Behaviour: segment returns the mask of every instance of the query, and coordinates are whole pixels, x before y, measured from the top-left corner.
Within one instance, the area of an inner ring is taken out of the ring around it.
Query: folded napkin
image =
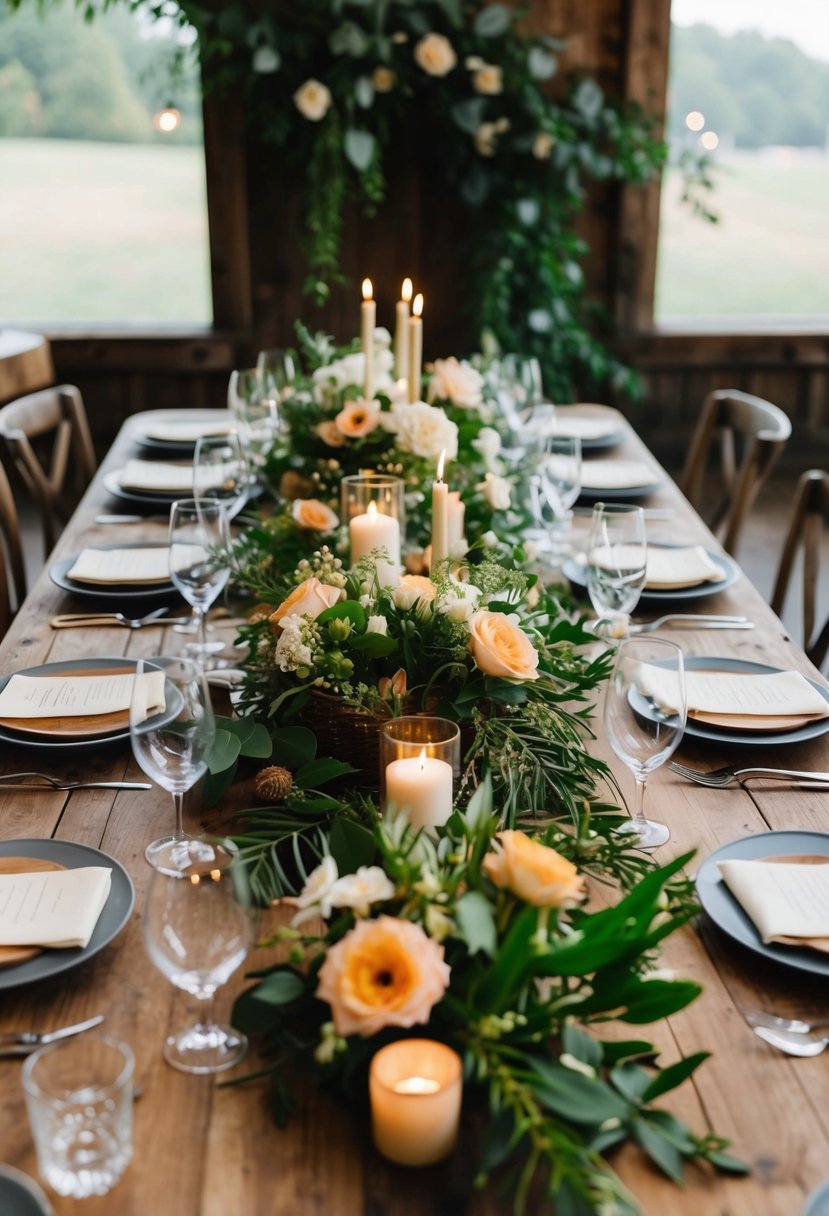
[[[150,422],[142,432],[147,438],[176,443],[195,443],[202,437],[223,436],[231,432],[235,427],[231,418],[224,421],[210,422],[206,421],[182,422]]]
[[[819,718],[829,716],[829,705],[817,690],[798,672],[784,671],[768,674],[736,674],[729,671],[686,671],[686,695],[689,714],[712,714],[725,717],[755,718],[760,726],[764,717],[808,717]],[[666,712],[676,712],[677,685],[675,676],[670,669],[642,663],[637,678],[639,691]]]
[[[194,470],[192,464],[180,464],[135,460],[129,460],[119,474],[119,483],[122,489],[133,489],[161,493],[192,494],[194,487]],[[219,488],[231,477],[235,479],[238,475],[238,469],[231,465],[218,465],[200,469],[198,476],[200,490],[207,491]]]
[[[111,869],[102,867],[85,867],[77,869],[32,872],[0,875],[0,946],[39,946],[57,948],[86,947],[108,897],[111,883]]]
[[[170,553],[166,545],[149,548],[111,549],[84,548],[68,572],[68,577],[76,581],[97,584],[155,584],[169,581]]]
[[[708,581],[715,582],[723,580],[725,576],[722,569],[710,558],[706,550],[701,546],[677,547],[648,547],[645,588],[654,590],[690,587]]]
[[[730,890],[755,925],[764,943],[774,942],[809,947],[829,953],[829,864],[803,864],[761,860],[727,860],[718,862],[718,868]]]
[[[30,719],[98,716],[126,711],[130,708],[133,692],[133,686],[136,680],[145,702],[144,718],[163,709],[165,705],[164,671],[143,672],[139,677],[135,673],[45,677],[14,674],[0,692],[0,716],[4,719]]]
[[[594,490],[631,489],[653,485],[658,479],[655,470],[640,461],[619,459],[621,460],[587,460],[582,467],[582,486],[587,489]]]
[[[555,432],[556,436],[577,438],[588,441],[600,439],[616,433],[620,428],[619,420],[604,419],[576,414],[570,415],[564,410],[559,410],[556,415],[555,426]]]

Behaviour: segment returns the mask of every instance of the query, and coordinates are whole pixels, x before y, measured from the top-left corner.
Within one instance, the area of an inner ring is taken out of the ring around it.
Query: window
[[[708,224],[680,202],[682,176],[675,167],[666,173],[662,194],[655,308],[656,323],[670,323],[672,318],[729,318],[754,324],[829,319],[829,51],[826,0],[695,0],[673,0],[667,131],[674,163],[682,150],[708,151],[713,163],[714,191],[705,199],[719,222]]]
[[[67,4],[38,11],[39,6],[27,2],[16,14],[0,10],[0,322],[46,327],[87,326],[209,325],[212,321],[205,179],[197,66],[186,61],[175,87],[176,111],[170,108],[170,66],[183,53],[175,29],[117,7],[88,25],[79,10]]]

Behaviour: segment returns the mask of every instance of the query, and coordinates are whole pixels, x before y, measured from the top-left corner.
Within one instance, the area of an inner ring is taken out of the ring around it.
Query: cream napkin
[[[114,549],[84,548],[68,572],[68,577],[76,581],[100,584],[149,584],[169,582],[170,550],[163,545],[150,548]]]
[[[108,897],[111,884],[111,869],[102,867],[85,867],[76,869],[0,875],[0,946],[40,946],[56,948],[86,947]]]
[[[728,860],[718,862],[718,868],[729,888],[755,925],[764,943],[775,941],[793,945],[808,946],[829,953],[829,864],[795,864],[757,860]]]
[[[693,546],[677,548],[649,546],[647,557],[647,567],[645,587],[652,590],[679,588],[695,586],[706,581],[717,582],[724,578],[723,570],[712,560],[702,546]]]
[[[234,429],[232,418],[225,421],[210,422],[206,421],[180,422],[152,422],[147,425],[143,432],[146,437],[166,442],[183,443],[196,443],[200,437],[224,436]]]
[[[829,716],[829,705],[817,690],[798,672],[784,671],[771,674],[743,674],[721,671],[686,671],[686,694],[689,714],[695,713],[739,717],[756,717],[760,726],[764,717],[810,717],[819,718]],[[667,712],[676,712],[676,679],[670,670],[647,664],[641,664],[637,679],[638,690]]]
[[[192,464],[178,464],[137,460],[129,460],[119,474],[119,483],[122,489],[135,489],[161,493],[192,494],[194,486],[194,472]],[[199,470],[199,488],[204,492],[223,486],[230,475],[235,478],[239,471],[233,464],[208,467]]]
[[[621,460],[592,460],[584,462],[582,468],[582,487],[593,490],[630,489],[652,485],[659,480],[655,471],[641,461]]]
[[[563,409],[559,409],[556,414],[555,425],[555,435],[562,437],[572,437],[588,441],[601,439],[616,433],[619,429],[620,425],[618,421],[574,414],[570,415]]]
[[[134,681],[139,680],[138,686],[145,698],[145,717],[164,708],[164,671],[143,672],[139,677],[133,673],[78,676],[37,677],[14,674],[0,693],[0,717],[17,719],[81,717],[103,715],[124,711],[130,708]]]

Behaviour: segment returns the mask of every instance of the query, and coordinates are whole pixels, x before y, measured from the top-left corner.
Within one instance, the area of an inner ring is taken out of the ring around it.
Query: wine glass
[[[543,391],[540,365],[537,358],[519,354],[507,354],[502,358],[500,367],[502,387],[513,400],[517,414],[524,421],[528,416],[533,407],[542,401]]]
[[[614,752],[632,772],[635,782],[634,810],[630,822],[617,829],[621,833],[635,835],[643,848],[652,848],[664,844],[670,837],[669,829],[663,824],[646,819],[644,813],[645,786],[648,775],[671,756],[681,740],[686,720],[686,696],[683,652],[676,644],[666,640],[638,638],[622,641],[618,651],[604,706],[604,723],[606,735]],[[658,706],[646,700],[639,691],[640,673],[645,664],[659,667],[663,705]]]
[[[621,621],[629,616],[638,602],[646,577],[647,549],[644,514],[641,506],[597,503],[594,507],[587,553],[587,588],[593,608],[601,619]]]
[[[223,649],[220,643],[206,643],[205,614],[227,583],[230,575],[230,534],[224,504],[214,499],[185,499],[174,502],[171,508],[169,532],[170,562],[170,578],[184,599],[192,605],[197,626],[198,642],[188,644],[187,651],[197,656],[205,656],[215,649]]]
[[[197,501],[214,500],[223,502],[229,520],[233,518],[247,499],[250,480],[250,474],[238,433],[232,432],[223,436],[202,436],[197,443],[194,456],[193,495]]]
[[[212,1021],[210,1005],[216,992],[243,963],[253,943],[246,875],[234,846],[229,841],[217,842],[202,838],[191,838],[185,843],[186,861],[175,874],[155,870],[148,885],[143,926],[145,948],[152,963],[176,986],[204,1003],[205,1012],[196,1024],[167,1037],[163,1051],[164,1059],[175,1068],[192,1073],[214,1073],[233,1066],[246,1055],[247,1039],[240,1031]]]
[[[297,376],[297,364],[294,352],[285,348],[262,349],[257,356],[257,369],[264,378],[265,387],[276,390],[279,399],[294,386]]]
[[[259,368],[235,369],[231,374],[228,391],[228,406],[238,425],[243,443],[251,464],[256,469],[264,465],[266,457],[279,432],[279,392]]]
[[[549,444],[547,457],[541,465],[540,472],[545,495],[553,515],[551,530],[551,550],[558,557],[564,556],[569,549],[568,536],[570,522],[572,518],[571,508],[576,501],[581,490],[582,462],[581,440],[576,437],[554,436]]]
[[[184,794],[196,784],[207,771],[208,756],[215,738],[215,725],[210,698],[201,665],[194,660],[180,657],[164,657],[148,661],[138,660],[130,710],[130,734],[133,752],[140,767],[151,779],[173,796],[175,815],[175,829],[173,834],[152,841],[145,850],[145,857],[152,866],[176,874],[182,864],[190,864],[185,845],[189,838],[182,827],[182,804]],[[147,689],[137,677],[159,669],[160,673],[155,678],[160,686],[156,703],[148,705]]]

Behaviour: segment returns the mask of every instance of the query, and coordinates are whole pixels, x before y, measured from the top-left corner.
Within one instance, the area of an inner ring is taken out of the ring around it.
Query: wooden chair
[[[13,484],[16,479],[21,482],[37,507],[41,519],[45,556],[51,551],[59,534],[58,520],[63,524],[95,471],[95,455],[83,401],[79,389],[70,385],[59,385],[20,397],[0,409],[0,457]],[[39,458],[38,451],[45,455],[43,461]]]
[[[736,390],[715,390],[706,396],[694,434],[681,483],[684,494],[700,512],[728,552],[735,553],[743,524],[758,493],[791,435],[791,423],[785,413],[774,405],[758,397]],[[715,445],[719,447],[720,497],[713,512],[704,510],[705,487],[704,482],[709,460]]]
[[[829,647],[829,619],[824,623],[819,633],[815,635],[817,596],[821,545],[824,521],[829,517],[829,473],[819,469],[810,469],[803,473],[799,480],[771,599],[771,607],[779,616],[783,608],[790,585],[795,558],[801,548],[803,553],[802,576],[802,617],[803,625],[802,644],[808,656],[817,668],[822,665]]]
[[[16,610],[22,603],[26,593],[26,582],[22,543],[17,510],[11,486],[5,473],[0,466],[0,536],[2,540],[0,551],[0,637],[4,636],[12,620]]]

